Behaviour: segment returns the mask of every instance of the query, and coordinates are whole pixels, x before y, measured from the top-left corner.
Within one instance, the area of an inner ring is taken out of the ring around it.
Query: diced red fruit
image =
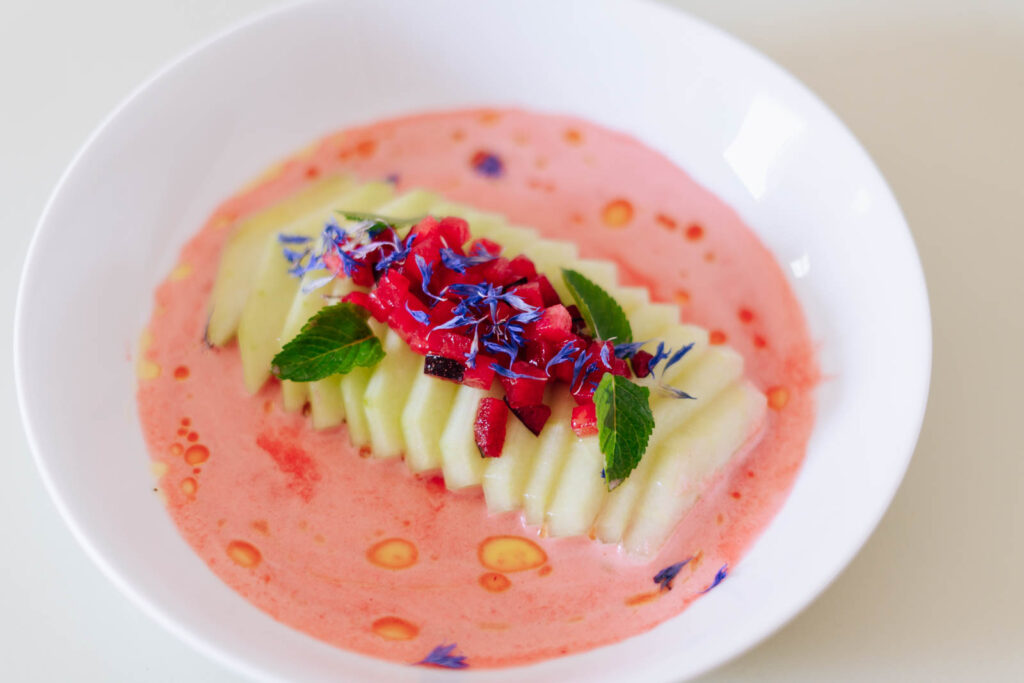
[[[372,312],[370,297],[368,293],[363,291],[353,291],[343,296],[342,301],[360,306]]]
[[[535,435],[539,435],[546,423],[550,417],[552,411],[549,406],[542,404],[516,407],[509,406],[512,413]]]
[[[497,243],[486,238],[480,238],[473,240],[466,252],[472,256],[476,256],[484,252],[493,256],[499,255],[502,251],[502,247]]]
[[[523,406],[539,404],[543,402],[544,392],[547,382],[547,375],[540,369],[532,366],[526,362],[516,360],[511,367],[512,372],[523,376],[509,377],[500,375],[499,380],[504,388],[509,405],[517,408]]]
[[[548,340],[528,337],[520,352],[524,360],[529,364],[538,368],[545,369],[548,363],[554,356],[561,346]]]
[[[630,378],[632,375],[629,364],[626,360],[617,358],[613,356],[611,362],[612,368],[610,373],[627,378]]]
[[[445,217],[440,221],[439,228],[441,235],[446,241],[448,246],[453,249],[458,248],[461,253],[461,247],[469,238],[469,225],[464,219],[456,217]]]
[[[593,395],[596,388],[596,382],[599,382],[600,376],[604,374],[595,372],[586,378],[578,382],[578,386],[571,391],[571,394],[578,407],[593,403]]]
[[[428,338],[428,345],[431,353],[453,359],[464,361],[471,349],[472,341],[469,337],[450,330],[433,331]]]
[[[517,278],[512,273],[509,264],[509,260],[503,257],[499,257],[482,265],[481,281],[490,282],[503,286]]]
[[[528,283],[514,287],[511,292],[523,300],[525,303],[534,308],[544,308],[543,300],[539,286],[536,282],[530,282]]]
[[[464,373],[463,384],[470,387],[486,390],[491,390],[496,373],[492,366],[497,360],[484,354],[478,354],[475,359],[475,365],[471,369],[468,365]]]
[[[426,354],[431,350],[428,340],[430,328],[415,319],[410,311],[406,309],[405,304],[392,309],[387,318],[388,325],[417,353]],[[415,306],[421,306],[417,300],[413,305],[414,299],[408,299],[409,307],[416,311]]]
[[[532,261],[524,255],[518,255],[509,262],[509,270],[515,279],[524,278],[531,281],[537,277],[537,272],[536,267]]]
[[[410,299],[410,281],[401,274],[394,270],[388,270],[378,281],[376,286],[370,295],[377,299],[385,310],[389,311],[395,308],[402,307],[405,302]]]
[[[597,434],[598,430],[595,404],[589,403],[590,404],[579,405],[573,408],[571,420],[571,425],[574,432],[581,438]]]
[[[548,307],[562,303],[559,296],[547,277],[543,275],[539,275],[536,280],[541,292],[542,300],[545,307]]]
[[[537,338],[543,339],[561,344],[572,339],[572,319],[567,309],[559,303],[545,309],[541,317],[533,323],[533,328],[527,333],[535,334]]]
[[[474,425],[474,438],[482,457],[500,457],[505,440],[508,414],[508,407],[503,400],[491,397],[483,397],[478,408]]]
[[[638,378],[642,378],[651,374],[650,366],[650,362],[653,358],[652,354],[642,350],[640,350],[629,360],[634,374]]]

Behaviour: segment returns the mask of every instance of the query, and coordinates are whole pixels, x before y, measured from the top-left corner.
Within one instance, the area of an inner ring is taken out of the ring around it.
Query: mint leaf
[[[285,345],[272,361],[274,374],[281,379],[302,382],[319,380],[334,374],[345,374],[357,366],[370,367],[379,362],[385,354],[379,340],[374,334],[366,322],[369,314],[365,309],[352,303],[342,302],[322,309],[307,322],[297,336]]]
[[[654,428],[654,419],[649,404],[649,390],[621,376],[605,373],[593,395],[597,415],[599,447],[605,458],[605,477],[609,492],[621,483],[639,463],[646,450],[649,438]]]
[[[410,218],[397,218],[385,216],[373,213],[352,211],[338,210],[337,213],[347,220],[358,221],[375,221],[396,228],[412,226],[420,222],[426,216],[421,216]]]
[[[603,341],[614,340],[616,344],[632,343],[632,331],[624,311],[614,298],[598,285],[575,270],[562,269],[563,279],[590,330],[596,338]]]

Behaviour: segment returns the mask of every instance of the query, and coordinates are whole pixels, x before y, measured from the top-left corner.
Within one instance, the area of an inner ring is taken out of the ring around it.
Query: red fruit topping
[[[543,315],[534,324],[534,332],[538,338],[554,342],[560,345],[573,338],[572,327],[572,319],[568,310],[560,304],[545,308]]]
[[[539,275],[537,278],[537,283],[540,289],[543,302],[545,307],[549,307],[561,303],[559,296],[547,277],[543,275]]]
[[[512,413],[535,435],[539,435],[544,426],[550,417],[552,411],[549,406],[542,404],[516,407],[509,406]]]
[[[486,238],[478,238],[471,243],[468,252],[472,255],[479,255],[483,253],[489,254],[493,256],[499,255],[502,251],[502,247],[497,243]]]
[[[528,280],[534,280],[537,276],[537,271],[533,262],[527,257],[523,255],[518,255],[509,262],[509,269],[516,279],[525,278]],[[540,302],[536,305],[542,305]]]
[[[508,407],[502,400],[491,397],[484,397],[480,402],[477,412],[474,427],[474,438],[482,457],[500,457],[505,440],[508,412]]]
[[[369,293],[362,291],[352,291],[345,295],[342,299],[343,302],[352,303],[372,311]]]
[[[652,354],[641,350],[636,353],[630,360],[630,362],[634,375],[639,378],[642,378],[650,375],[650,362],[653,358]]]
[[[468,224],[464,219],[456,217],[446,217],[441,220],[439,226],[440,233],[447,243],[448,248],[461,248],[464,243],[469,239],[469,228]]]
[[[498,376],[505,391],[509,405],[515,407],[534,405],[542,402],[548,377],[541,369],[534,367],[523,361],[514,361],[511,369],[517,376],[512,377]]]
[[[435,355],[427,355],[425,359],[424,370],[425,374],[449,380],[460,384],[464,378],[465,366],[459,361]]]
[[[576,435],[582,438],[588,436],[593,435],[598,433],[596,406],[592,403],[584,405],[580,405],[573,408],[571,421],[571,425]]]
[[[530,283],[520,285],[513,288],[511,292],[522,299],[525,303],[535,308],[544,308],[543,300],[539,286],[536,282],[528,282]]]

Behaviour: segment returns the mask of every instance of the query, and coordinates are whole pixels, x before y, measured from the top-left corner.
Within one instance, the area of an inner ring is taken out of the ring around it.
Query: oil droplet
[[[677,290],[674,295],[674,299],[677,305],[684,306],[689,304],[691,299],[689,292],[685,290]]]
[[[198,485],[197,481],[193,477],[189,477],[182,480],[180,484],[180,488],[183,494],[189,497],[194,497],[197,491]]]
[[[169,278],[172,281],[179,281],[185,279],[192,273],[193,267],[189,264],[180,264],[171,271]]]
[[[659,592],[648,592],[646,593],[641,593],[630,597],[625,600],[625,604],[628,606],[637,606],[651,602],[659,597]]]
[[[399,538],[390,538],[381,541],[372,546],[367,552],[367,557],[369,561],[383,568],[396,570],[407,568],[416,563],[418,556],[418,552],[416,546],[407,540]]]
[[[677,223],[674,218],[663,213],[658,213],[655,218],[658,223],[667,229],[673,230],[677,227]]]
[[[583,138],[582,134],[578,129],[571,128],[564,131],[564,138],[567,143],[574,145],[582,144]]]
[[[606,204],[602,212],[602,219],[607,226],[611,227],[624,227],[632,220],[634,212],[632,204],[628,200],[622,199],[616,199]]]
[[[305,170],[304,174],[305,178],[312,180],[317,178],[320,174],[320,170],[315,166],[310,166]]]
[[[712,330],[709,335],[709,344],[716,345],[720,345],[725,343],[727,338],[724,332],[717,330]]]
[[[497,112],[491,111],[485,111],[480,114],[479,119],[480,123],[487,125],[493,125],[497,123],[501,118],[501,114]]]
[[[185,436],[187,435],[189,430],[186,428],[179,428],[177,431],[177,435],[180,436]]]
[[[147,359],[141,359],[138,364],[137,369],[138,377],[142,380],[153,380],[159,377],[162,368],[156,363]]]
[[[772,387],[767,392],[767,398],[768,406],[775,410],[781,410],[788,404],[789,398],[789,391],[783,387]]]
[[[489,572],[481,575],[478,580],[479,584],[486,590],[492,592],[503,592],[511,587],[511,582],[507,577],[502,574],[494,572]]]
[[[541,567],[537,574],[540,576],[546,576],[550,574],[553,570],[552,565],[546,565]]]
[[[182,455],[184,449],[181,444],[175,443],[170,446],[169,452],[174,456],[178,456]]]
[[[185,427],[187,427],[191,425],[191,419],[187,417],[183,417],[181,420],[181,425]]]
[[[752,322],[755,316],[753,312],[749,309],[745,308],[740,308],[737,314],[740,321],[744,323],[748,323]]]
[[[703,227],[698,224],[692,224],[686,228],[686,238],[692,241],[697,241],[703,238],[704,232]]]
[[[247,542],[239,540],[233,540],[228,545],[226,551],[231,560],[240,566],[247,568],[252,568],[258,565],[262,559],[261,554],[257,548],[251,544]]]
[[[258,532],[264,535],[269,535],[269,526],[267,520],[261,520],[255,520],[251,523],[251,527]]]
[[[514,536],[495,536],[487,539],[479,545],[479,559],[482,565],[497,572],[511,572],[522,571],[536,568],[545,564],[547,560],[545,552],[534,542],[522,537]]]
[[[364,158],[368,158],[374,154],[378,145],[375,140],[363,140],[358,143],[355,148],[356,154]]]
[[[387,616],[378,619],[372,623],[372,628],[373,632],[380,637],[387,640],[398,641],[410,640],[416,638],[419,632],[419,628],[413,624],[403,619],[392,616]]]
[[[184,366],[179,366],[174,369],[173,375],[175,379],[181,381],[187,379],[189,376],[189,371],[188,367]],[[182,424],[185,424],[184,419]]]
[[[196,432],[189,432],[187,435],[187,440],[192,443],[193,443],[197,442],[199,438],[199,434]]]
[[[756,348],[762,349],[767,347],[767,341],[764,336],[758,335],[753,336],[753,343]]]
[[[210,454],[208,449],[204,446],[200,444],[193,444],[186,449],[184,453],[184,458],[187,463],[194,466],[201,464],[208,460]]]

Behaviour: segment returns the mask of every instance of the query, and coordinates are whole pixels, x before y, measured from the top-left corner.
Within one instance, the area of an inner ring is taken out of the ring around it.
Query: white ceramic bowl
[[[39,225],[22,280],[15,330],[18,389],[28,434],[44,479],[59,509],[86,550],[118,586],[165,626],[201,650],[257,678],[293,680],[414,680],[513,681],[526,677],[524,669],[454,673],[394,665],[331,648],[270,619],[223,585],[184,544],[155,495],[134,407],[135,379],[129,353],[150,309],[153,288],[174,263],[178,248],[219,201],[279,157],[340,126],[412,111],[486,104],[518,106],[571,113],[632,134],[663,152],[738,210],[785,266],[806,309],[827,379],[818,392],[819,414],[805,463],[785,507],[725,584],[675,619],[627,642],[529,667],[530,681],[669,681],[696,675],[752,646],[797,613],[843,569],[878,522],[903,476],[922,421],[930,372],[930,320],[923,277],[911,237],[886,183],[858,143],[828,109],[784,71],[743,45],[693,18],[645,1],[351,1],[295,4],[243,23],[188,53],[137,89],[95,132],[61,179]]]

